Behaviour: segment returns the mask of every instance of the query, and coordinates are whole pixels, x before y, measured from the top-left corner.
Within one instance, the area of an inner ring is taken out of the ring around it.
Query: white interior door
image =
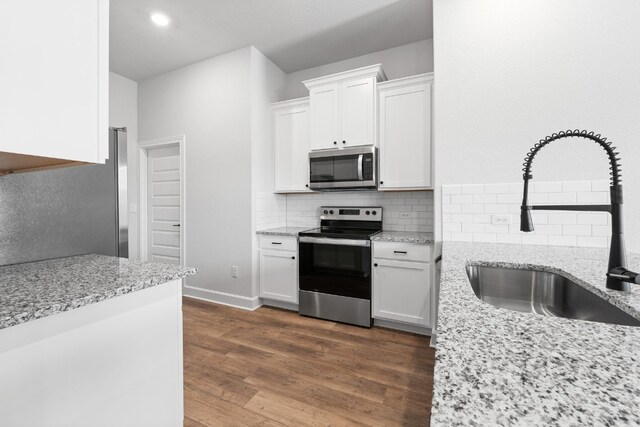
[[[180,235],[181,231],[180,204],[180,156],[178,145],[169,147],[154,148],[147,150],[147,259],[151,262],[162,262],[180,265],[181,261]]]

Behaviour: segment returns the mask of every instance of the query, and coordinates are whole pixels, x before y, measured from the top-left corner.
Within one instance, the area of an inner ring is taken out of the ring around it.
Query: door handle
[[[358,172],[358,180],[361,181],[363,180],[363,162],[364,158],[363,154],[359,154],[358,159],[357,174]]]
[[[174,224],[173,227],[180,227],[180,224]]]

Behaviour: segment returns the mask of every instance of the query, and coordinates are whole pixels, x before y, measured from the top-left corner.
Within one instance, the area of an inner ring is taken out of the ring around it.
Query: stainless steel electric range
[[[371,307],[371,237],[382,230],[382,207],[346,207],[320,207],[320,228],[309,230],[299,234],[299,314],[367,327],[372,326]]]

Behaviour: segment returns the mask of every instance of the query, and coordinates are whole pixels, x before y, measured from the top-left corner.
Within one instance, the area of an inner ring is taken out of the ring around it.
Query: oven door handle
[[[351,246],[370,247],[371,242],[368,240],[342,239],[319,237],[300,237],[298,242],[302,243],[323,244],[345,246]]]
[[[364,155],[362,154],[361,153],[358,157],[358,163],[357,167],[358,179],[359,181],[363,181],[363,167]]]

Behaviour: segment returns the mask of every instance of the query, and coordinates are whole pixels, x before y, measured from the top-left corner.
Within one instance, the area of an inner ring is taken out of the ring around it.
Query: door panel
[[[308,191],[307,185],[309,181],[308,170],[308,153],[310,149],[309,106],[303,106],[274,112],[274,147],[275,153],[274,157],[275,191]]]
[[[339,99],[340,88],[340,84],[328,84],[319,88],[315,88],[310,91],[311,133],[311,149],[315,150],[333,148],[337,147],[339,136],[339,120],[340,114],[339,107],[340,97]]]
[[[180,225],[181,220],[180,197],[180,155],[178,146],[153,149],[148,150],[147,174],[147,252],[149,261],[168,263],[179,265],[181,261],[180,256]]]
[[[385,183],[380,186],[380,190],[389,189],[426,188],[431,187],[431,84],[421,83],[412,86],[382,91],[380,95],[380,180]]]
[[[373,267],[374,274],[373,287],[373,315],[377,318],[400,321],[420,325],[429,326],[430,320],[430,263],[407,262],[377,259],[373,262],[378,265]]]
[[[351,146],[374,145],[375,141],[375,128],[374,124],[375,114],[375,80],[372,76],[343,83],[341,89],[341,119],[340,128],[341,140],[337,142],[343,146]]]
[[[268,250],[261,249],[260,252],[260,297],[282,301],[296,303],[298,302],[297,277],[297,266],[296,253],[288,251]]]

